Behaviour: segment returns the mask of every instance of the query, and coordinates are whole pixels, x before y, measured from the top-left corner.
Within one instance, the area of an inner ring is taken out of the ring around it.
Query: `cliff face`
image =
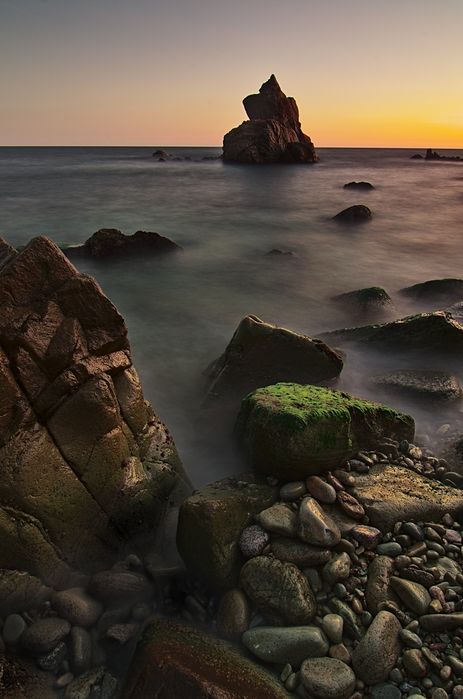
[[[151,540],[170,500],[189,490],[172,438],[143,396],[141,385],[132,361],[124,320],[93,279],[78,272],[53,243],[42,237],[35,239],[20,252],[0,241],[0,381],[2,390],[0,394],[0,568],[28,570],[50,584],[65,580],[72,567],[91,571],[113,560],[126,541],[148,536]]]
[[[294,98],[286,96],[281,89],[274,75],[262,85],[258,94],[249,95],[242,101],[249,119],[225,135],[223,145],[223,159],[226,161],[248,163],[312,163],[317,161],[314,145],[309,137],[302,132],[297,104]]]

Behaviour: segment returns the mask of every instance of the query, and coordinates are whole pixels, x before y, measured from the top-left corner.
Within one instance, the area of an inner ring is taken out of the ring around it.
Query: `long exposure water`
[[[192,160],[157,162],[151,157],[155,148],[0,148],[0,234],[15,246],[23,245],[32,237],[43,233],[59,244],[81,243],[99,228],[117,228],[128,234],[141,229],[165,234],[183,247],[182,253],[161,258],[133,259],[101,264],[78,262],[81,270],[94,276],[127,320],[135,363],[142,377],[145,394],[172,430],[184,463],[196,485],[221,477],[235,467],[233,452],[225,442],[219,449],[210,422],[201,420],[202,370],[224,349],[240,319],[251,312],[263,319],[311,335],[353,323],[330,299],[332,295],[371,285],[383,285],[395,299],[397,318],[413,310],[395,295],[401,287],[432,278],[463,276],[463,163],[411,161],[412,149],[319,149],[320,163],[314,166],[244,166],[224,164],[220,159],[205,159],[221,155],[218,148],[169,148],[169,153]],[[372,222],[348,229],[329,219],[341,209],[356,203],[367,204],[375,213]],[[370,192],[343,190],[343,184],[352,180],[367,180],[377,188]],[[294,252],[294,256],[266,256],[273,247]],[[343,384],[349,387],[348,366]],[[457,151],[440,151],[444,154],[462,155]],[[357,391],[363,391],[357,375]]]

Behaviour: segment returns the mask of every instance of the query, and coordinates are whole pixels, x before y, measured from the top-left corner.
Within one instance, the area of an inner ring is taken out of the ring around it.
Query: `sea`
[[[139,230],[156,231],[182,246],[182,252],[160,258],[125,259],[104,264],[78,260],[80,270],[95,277],[127,321],[134,360],[142,380],[146,397],[170,427],[186,469],[196,487],[244,468],[233,445],[232,423],[229,426],[230,440],[218,434],[208,411],[202,408],[206,388],[204,369],[223,352],[241,318],[251,313],[266,321],[315,337],[324,331],[351,325],[354,321],[332,300],[333,295],[368,286],[383,286],[394,299],[396,318],[425,308],[413,307],[396,293],[404,286],[439,277],[463,277],[463,162],[425,162],[411,159],[415,149],[318,148],[320,163],[310,165],[246,166],[225,163],[220,158],[221,148],[179,148],[153,146],[153,147],[0,147],[0,234],[15,247],[38,235],[46,235],[62,247],[81,243],[100,228],[116,228],[128,234]],[[368,361],[350,366],[348,355],[339,387],[367,395]],[[374,212],[371,222],[353,228],[340,225],[331,219],[339,211],[353,204],[366,204]],[[369,181],[376,188],[371,191],[343,190],[343,184],[355,180]],[[158,147],[168,151],[173,157],[160,163],[151,155]],[[463,151],[440,150],[441,155],[463,155]],[[274,248],[293,255],[267,255]]]

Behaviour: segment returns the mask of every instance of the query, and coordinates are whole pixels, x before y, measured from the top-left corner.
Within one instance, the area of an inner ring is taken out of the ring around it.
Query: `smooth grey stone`
[[[338,644],[342,643],[343,634],[344,622],[343,618],[338,614],[328,614],[323,617],[322,622],[322,628],[326,635],[333,644]]]
[[[402,524],[401,531],[405,534],[410,536],[416,541],[424,541],[424,532],[420,526],[413,522],[405,522]]]
[[[418,583],[392,576],[391,581],[391,587],[401,600],[406,607],[417,615],[420,616],[426,613],[431,602],[431,596],[425,587]]]
[[[90,668],[92,660],[92,642],[91,637],[87,630],[81,627],[72,627],[70,635],[70,646],[72,667],[77,676]]]
[[[4,642],[8,645],[16,644],[25,630],[27,625],[22,616],[18,614],[10,614],[5,620],[2,632]]]
[[[301,679],[304,687],[308,694],[319,699],[348,699],[352,694],[355,688],[356,678],[354,673],[350,667],[343,662],[332,658],[324,657],[322,658],[313,658],[305,660],[302,664],[301,669]]]
[[[54,648],[69,634],[71,627],[68,621],[55,617],[46,617],[38,620],[32,623],[23,633],[21,639],[22,646],[33,655],[41,655],[49,653]]]
[[[338,526],[332,518],[328,515],[314,498],[307,497],[302,500],[299,510],[299,519],[298,532],[300,537],[307,543],[330,548],[338,544],[341,539],[341,533]]]
[[[412,648],[421,648],[423,644],[422,638],[415,633],[407,629],[403,629],[400,633],[400,639],[407,647]]]
[[[52,595],[51,602],[53,607],[61,617],[67,620],[73,625],[86,628],[94,625],[101,615],[103,611],[103,607],[101,603],[86,593],[83,588],[72,588],[67,590],[56,592]]]
[[[400,652],[399,634],[401,630],[401,625],[396,616],[387,611],[380,611],[375,617],[358,645],[353,652],[352,663],[357,677],[367,684],[372,685],[383,682],[387,679],[390,672],[396,665]]]
[[[297,513],[287,505],[282,503],[276,503],[276,504],[260,512],[256,518],[263,528],[272,533],[283,536],[292,537],[296,536],[297,526]]]
[[[327,654],[329,647],[329,643],[323,632],[317,626],[267,627],[256,627],[245,632],[242,637],[242,643],[255,655],[265,662],[279,663],[284,664],[288,663],[293,667],[299,666],[305,658],[323,656]]]
[[[345,633],[354,640],[360,640],[364,634],[364,630],[360,623],[360,621],[358,617],[347,603],[335,597],[329,600],[328,605],[333,612],[340,615],[343,618],[344,622]]]
[[[289,502],[294,501],[306,494],[307,490],[306,485],[304,481],[296,481],[287,483],[281,487],[279,492],[281,500]]]
[[[322,570],[322,577],[328,584],[332,586],[336,583],[342,580],[345,580],[349,577],[351,568],[351,559],[347,553],[341,553],[336,555],[329,561],[325,565]]]
[[[392,684],[388,683],[380,683],[382,684],[377,684],[371,688],[371,699],[401,699],[402,693],[398,687]]]
[[[391,557],[395,557],[399,555],[403,552],[402,546],[396,542],[387,542],[378,545],[376,551],[378,555],[382,555]]]

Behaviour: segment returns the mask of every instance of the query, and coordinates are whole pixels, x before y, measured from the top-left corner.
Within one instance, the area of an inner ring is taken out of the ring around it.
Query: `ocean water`
[[[94,275],[127,320],[135,363],[142,377],[145,393],[172,430],[186,468],[197,485],[216,479],[241,466],[230,441],[215,433],[214,423],[200,409],[204,388],[202,371],[224,349],[241,317],[251,313],[261,318],[310,335],[352,324],[352,320],[330,300],[333,295],[371,285],[383,285],[396,301],[395,317],[426,308],[407,305],[396,294],[401,287],[436,277],[463,277],[463,163],[410,161],[413,149],[318,149],[321,162],[313,166],[240,166],[209,159],[220,155],[220,148],[165,148],[186,161],[156,162],[152,157],[153,148],[0,148],[0,234],[14,245],[21,245],[40,233],[60,244],[79,244],[101,227],[115,227],[128,234],[140,229],[156,231],[173,239],[183,247],[183,252],[160,259],[130,259],[102,265],[79,261],[81,271]],[[355,228],[341,226],[330,219],[343,208],[356,203],[368,204],[374,213],[373,221]],[[366,395],[363,374],[368,373],[367,361],[348,361],[340,385]],[[344,191],[343,184],[352,180],[367,180],[377,188],[370,192]],[[295,253],[291,257],[266,256],[273,247]],[[441,151],[442,154],[463,155],[462,151]]]

